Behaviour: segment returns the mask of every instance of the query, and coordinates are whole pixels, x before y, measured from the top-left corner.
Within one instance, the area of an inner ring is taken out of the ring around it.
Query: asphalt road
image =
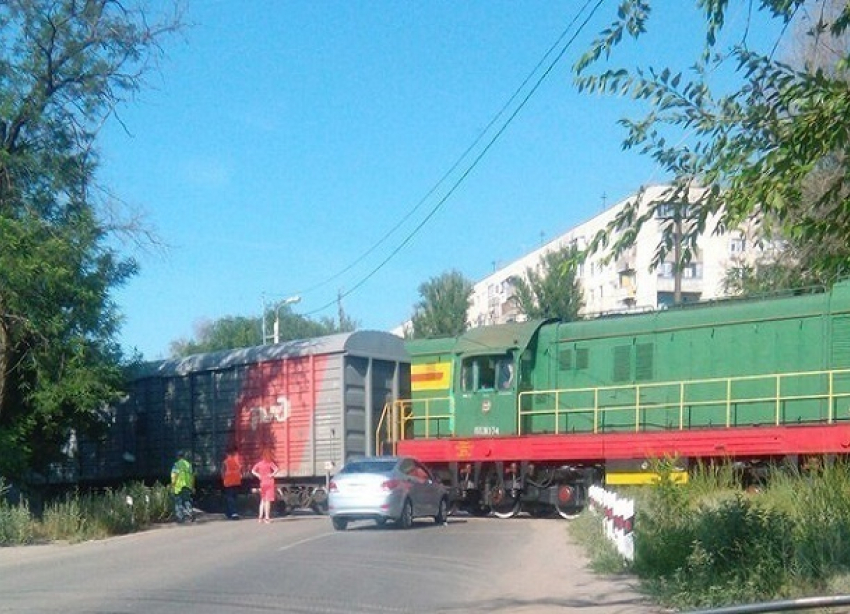
[[[327,517],[295,514],[263,525],[250,518],[232,522],[210,515],[191,525],[169,525],[146,532],[95,542],[0,548],[0,612],[43,613],[236,613],[286,612],[312,614],[366,613],[371,614],[494,612],[541,613],[577,610],[591,614],[656,612],[635,592],[630,577],[599,577],[588,570],[582,552],[570,540],[564,520],[523,518],[504,520],[452,516],[444,527],[419,519],[411,530],[379,529],[367,522],[352,524],[346,532],[334,532]]]

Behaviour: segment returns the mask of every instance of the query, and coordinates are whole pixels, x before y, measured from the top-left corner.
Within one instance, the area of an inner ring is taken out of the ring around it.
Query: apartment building
[[[664,225],[670,223],[670,208],[663,205],[658,208],[655,218],[642,226],[633,247],[615,259],[606,260],[606,252],[590,255],[579,268],[578,276],[584,296],[584,314],[659,308],[674,303],[676,279],[672,254],[661,266],[651,271],[651,263],[660,241]],[[472,327],[502,323],[523,319],[514,300],[513,276],[524,276],[528,269],[539,266],[544,253],[572,245],[583,251],[598,231],[604,229],[620,210],[638,196],[633,195],[506,266],[500,268],[475,284],[467,319]],[[717,219],[709,222],[707,231],[698,239],[696,255],[680,275],[681,301],[707,300],[723,296],[723,280],[728,269],[752,261],[762,253],[762,248],[751,232],[741,229],[721,234],[714,233]],[[662,201],[667,185],[646,187],[641,203]]]

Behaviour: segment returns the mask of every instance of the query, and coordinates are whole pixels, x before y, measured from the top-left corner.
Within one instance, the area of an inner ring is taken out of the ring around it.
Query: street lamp
[[[282,300],[276,303],[275,307],[275,320],[273,326],[273,335],[267,335],[266,330],[266,320],[265,318],[267,310],[265,295],[263,295],[262,304],[263,302],[263,311],[261,320],[262,326],[262,343],[266,344],[270,338],[271,338],[276,345],[279,341],[279,331],[280,309],[282,306],[294,304],[300,302],[301,298],[300,296],[293,296]]]

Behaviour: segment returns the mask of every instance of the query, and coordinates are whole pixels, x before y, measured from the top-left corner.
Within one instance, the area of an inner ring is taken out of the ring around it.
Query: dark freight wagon
[[[79,445],[79,481],[107,483],[126,479],[167,480],[177,449],[188,452],[201,483],[217,484],[219,465],[229,444],[236,443],[248,468],[265,453],[270,453],[280,468],[279,481],[285,493],[305,497],[348,458],[374,452],[376,426],[386,403],[409,394],[409,363],[402,339],[392,334],[373,331],[362,331],[196,356],[147,364],[133,377],[126,400],[110,410],[110,433],[103,443]]]

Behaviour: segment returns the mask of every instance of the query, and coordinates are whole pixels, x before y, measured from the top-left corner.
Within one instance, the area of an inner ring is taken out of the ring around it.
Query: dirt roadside
[[[489,519],[489,522],[523,523],[522,540],[518,540],[516,548],[497,583],[501,594],[493,597],[492,588],[486,600],[480,601],[473,599],[465,611],[474,612],[506,612],[528,614],[545,614],[579,610],[584,614],[658,614],[666,611],[639,592],[636,577],[625,575],[600,575],[591,570],[583,549],[571,536],[566,522],[554,519],[538,519],[519,517],[505,521]]]

